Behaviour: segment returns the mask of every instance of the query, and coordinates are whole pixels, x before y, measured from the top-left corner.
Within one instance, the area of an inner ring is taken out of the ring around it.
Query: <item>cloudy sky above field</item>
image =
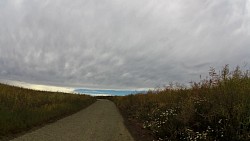
[[[244,0],[135,0],[30,0],[0,0],[0,79],[16,80],[30,83],[51,85],[102,88],[143,88],[161,86],[173,82],[187,83],[192,80],[198,80],[200,75],[206,76],[211,65],[219,69],[226,64],[233,66],[250,63],[250,0]]]

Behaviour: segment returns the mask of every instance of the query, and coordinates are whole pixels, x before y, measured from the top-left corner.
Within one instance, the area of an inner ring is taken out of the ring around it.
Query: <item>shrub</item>
[[[199,82],[194,82],[191,84],[191,88],[179,87],[169,87],[162,90],[150,91],[146,94],[133,95],[122,97],[114,97],[113,100],[115,102],[122,112],[127,113],[127,117],[135,119],[140,122],[142,127],[151,131],[156,140],[250,140],[250,79],[248,71],[243,71],[238,67],[234,70],[230,72],[228,64],[218,74],[212,67],[209,73],[210,77]]]

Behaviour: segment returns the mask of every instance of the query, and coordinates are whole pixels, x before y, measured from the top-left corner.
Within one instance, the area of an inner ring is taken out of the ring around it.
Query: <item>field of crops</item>
[[[215,140],[250,140],[250,76],[248,71],[243,71],[238,67],[231,72],[227,64],[218,74],[212,67],[209,73],[210,77],[197,83],[193,82],[191,88],[186,88],[179,85],[175,86],[171,86],[161,90],[151,91],[146,94],[132,95],[121,97],[115,97],[111,98],[125,115],[126,118],[136,120],[140,125],[142,129],[150,131],[155,140]]]
[[[40,125],[52,120],[71,114],[78,111],[83,108],[91,104],[95,101],[95,98],[85,95],[81,95],[52,92],[37,91],[11,86],[0,84],[0,139],[4,137],[24,131],[29,129],[35,126]]]

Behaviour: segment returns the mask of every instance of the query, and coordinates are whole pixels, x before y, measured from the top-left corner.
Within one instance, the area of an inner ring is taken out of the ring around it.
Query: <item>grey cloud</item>
[[[198,80],[200,74],[206,76],[210,66],[218,68],[226,64],[234,66],[250,61],[250,37],[250,2],[247,0],[191,0],[187,1],[177,0],[139,0],[135,1],[125,0],[77,0],[73,1],[67,0],[0,0],[0,78],[5,79],[11,79],[36,83],[53,84],[57,85],[108,88],[130,88],[153,87],[166,84],[172,81],[176,81],[186,83],[192,80]]]

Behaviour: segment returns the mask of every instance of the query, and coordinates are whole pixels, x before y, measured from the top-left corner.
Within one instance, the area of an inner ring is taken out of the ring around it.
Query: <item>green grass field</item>
[[[115,97],[111,98],[128,119],[136,120],[145,130],[149,130],[152,134],[155,140],[191,140],[197,141],[200,140],[250,140],[250,76],[248,71],[241,71],[239,67],[232,71],[229,71],[228,64],[223,70],[218,73],[212,68],[209,73],[210,77],[197,83],[192,83],[192,88],[186,88],[178,85],[166,88],[162,90],[150,91],[147,94],[131,95],[123,97]]]
[[[70,94],[64,93],[54,92],[36,91],[17,87],[5,85],[6,84],[0,84],[0,139],[4,137],[24,131],[32,128],[32,127],[40,125],[52,120],[60,118],[78,111],[86,107],[94,102],[95,98],[85,95]]]

